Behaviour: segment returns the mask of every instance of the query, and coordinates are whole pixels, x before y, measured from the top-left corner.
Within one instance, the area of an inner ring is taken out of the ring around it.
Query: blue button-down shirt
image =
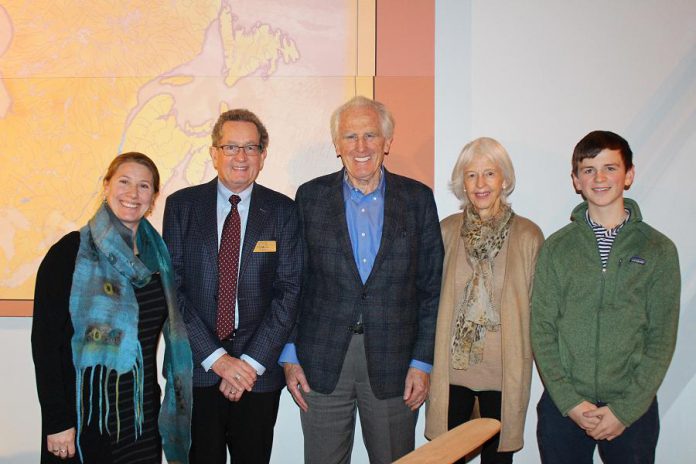
[[[344,175],[343,189],[346,218],[354,257],[362,282],[366,282],[371,272],[380,245],[383,228],[384,216],[384,197],[385,185],[384,176],[382,175],[377,189],[370,193],[364,194],[357,188],[351,185],[348,178]]]
[[[382,168],[380,175],[380,181],[377,188],[372,192],[365,194],[351,184],[346,174],[344,174],[343,193],[346,219],[354,257],[362,282],[366,282],[371,272],[380,246],[384,219],[384,209],[385,187],[384,169]],[[285,346],[279,360],[280,365],[288,362],[299,364],[294,343],[290,343]],[[413,359],[409,365],[430,374],[433,365]]]

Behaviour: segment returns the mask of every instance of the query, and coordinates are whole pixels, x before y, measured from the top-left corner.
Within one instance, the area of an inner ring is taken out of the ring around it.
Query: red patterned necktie
[[[241,228],[241,223],[237,205],[242,199],[237,195],[232,195],[229,199],[232,207],[224,222],[218,256],[218,306],[216,322],[216,330],[220,340],[227,340],[234,331],[235,323],[235,306],[237,291],[237,284]]]

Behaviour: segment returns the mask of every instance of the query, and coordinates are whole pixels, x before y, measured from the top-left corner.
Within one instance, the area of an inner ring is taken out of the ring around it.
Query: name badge
[[[267,252],[276,252],[276,241],[272,240],[274,241],[258,241],[253,251],[253,252],[257,253],[258,252],[262,253]]]

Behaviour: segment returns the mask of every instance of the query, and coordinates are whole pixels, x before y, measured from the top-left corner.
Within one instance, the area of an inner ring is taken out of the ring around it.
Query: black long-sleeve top
[[[39,267],[36,280],[31,340],[36,376],[37,390],[42,413],[42,429],[44,435],[57,433],[76,426],[75,385],[75,370],[72,362],[71,339],[74,332],[69,313],[69,300],[75,263],[80,241],[79,232],[75,231],[68,234],[52,246]]]

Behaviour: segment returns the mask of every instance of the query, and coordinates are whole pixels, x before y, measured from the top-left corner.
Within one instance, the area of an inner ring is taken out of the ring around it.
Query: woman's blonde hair
[[[464,209],[469,202],[464,186],[464,169],[471,162],[475,156],[484,156],[497,165],[503,175],[504,181],[504,186],[500,201],[505,204],[507,203],[507,197],[513,192],[515,185],[515,174],[513,165],[508,153],[504,147],[495,139],[487,137],[480,137],[470,142],[463,147],[454,166],[449,187],[454,194],[460,201],[460,208]]]

